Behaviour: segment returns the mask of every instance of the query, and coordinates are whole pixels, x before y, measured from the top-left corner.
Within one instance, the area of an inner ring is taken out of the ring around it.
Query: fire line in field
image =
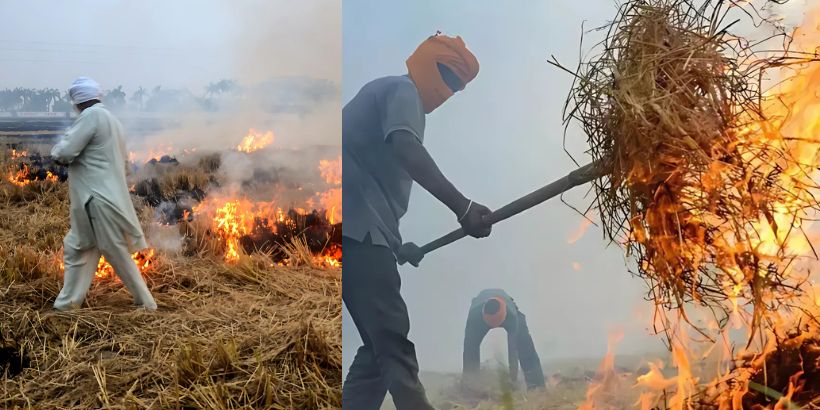
[[[129,151],[133,179],[128,182],[131,194],[144,199],[148,206],[152,206],[160,224],[177,224],[183,221],[188,227],[181,227],[182,240],[192,234],[191,225],[198,225],[195,242],[210,236],[219,242],[199,249],[217,252],[225,263],[236,263],[245,255],[257,253],[270,255],[276,265],[296,263],[293,255],[285,251],[294,244],[302,243],[304,251],[301,260],[309,260],[312,266],[340,267],[342,255],[341,244],[341,156],[320,158],[314,170],[316,178],[306,174],[304,183],[317,187],[313,195],[302,192],[301,182],[280,184],[276,179],[269,188],[262,183],[262,192],[270,189],[274,196],[284,195],[289,198],[302,198],[281,203],[275,200],[261,201],[241,193],[242,186],[220,187],[219,182],[222,153],[197,153],[195,149],[183,149],[183,161],[177,160],[173,153],[177,151],[170,143],[162,143],[144,152]],[[54,162],[50,157],[15,149],[7,151],[8,166],[7,182],[23,189],[35,181],[59,182],[67,180],[67,168]],[[260,132],[251,128],[234,150],[250,156],[272,144],[275,140],[273,131]],[[149,271],[155,260],[155,249],[141,253],[135,253],[131,257],[143,273]],[[112,277],[114,272],[110,264],[101,256],[95,276],[99,278]],[[143,166],[134,165],[138,158],[147,159]]]

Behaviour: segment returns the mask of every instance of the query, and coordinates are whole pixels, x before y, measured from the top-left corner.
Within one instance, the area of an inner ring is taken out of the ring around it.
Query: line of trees
[[[149,89],[140,86],[129,95],[124,91],[122,86],[103,91],[103,101],[110,109],[121,110],[155,112],[184,109],[195,109],[209,111],[217,111],[220,102],[231,97],[247,96],[262,104],[264,109],[272,112],[299,109],[338,95],[337,87],[332,81],[298,77],[276,78],[250,88],[244,88],[234,81],[227,79],[209,83],[198,96],[185,88],[178,89],[166,88],[159,86]],[[0,111],[70,112],[73,108],[67,92],[52,88],[34,89],[17,87],[12,89],[0,89]]]
[[[206,85],[203,96],[198,96],[185,89],[168,89],[157,86],[150,90],[140,86],[129,96],[123,89],[121,85],[109,90],[103,90],[103,102],[112,109],[128,109],[134,111],[151,111],[165,107],[184,104],[189,106],[193,104],[205,110],[214,106],[214,100],[223,95],[238,91],[236,83],[230,80],[223,80]],[[19,87],[15,88],[0,89],[0,111],[53,112],[68,112],[72,110],[72,105],[68,92],[52,88],[36,89]]]

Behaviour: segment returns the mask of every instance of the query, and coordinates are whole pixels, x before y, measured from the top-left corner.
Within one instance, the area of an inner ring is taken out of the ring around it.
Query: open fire
[[[142,273],[148,272],[154,263],[155,249],[149,249],[142,252],[137,252],[131,255],[132,260],[134,261]],[[106,278],[113,277],[115,274],[112,266],[106,261],[104,256],[99,259],[97,270],[94,275],[98,278]]]
[[[17,186],[22,187],[30,184],[35,181],[45,181],[52,182],[65,181],[67,178],[67,170],[63,167],[53,162],[50,157],[37,154],[33,154],[29,155],[27,151],[19,151],[12,148],[9,152],[9,157],[12,162],[8,170],[6,179],[11,183]]]
[[[182,235],[198,235],[197,241],[207,236],[219,243],[213,250],[227,263],[236,263],[245,255],[256,253],[268,255],[273,264],[287,265],[293,262],[283,250],[294,243],[301,243],[310,254],[313,266],[340,267],[342,255],[341,244],[341,157],[320,159],[314,171],[321,182],[306,185],[319,188],[311,195],[300,187],[296,188],[304,197],[302,206],[295,206],[294,201],[259,201],[241,193],[226,195],[214,176],[221,163],[219,154],[201,157],[198,165],[185,167],[172,155],[174,151],[170,143],[144,154],[130,152],[129,158],[151,158],[142,166],[131,165],[133,171],[151,168],[149,172],[131,182],[130,192],[143,199],[154,211],[156,223],[169,225],[181,224]],[[13,149],[8,152],[8,182],[22,188],[36,181],[55,183],[67,181],[67,169],[53,162],[50,157]],[[249,156],[273,143],[275,135],[270,131],[262,133],[251,129],[235,150]],[[155,250],[151,249],[131,256],[142,272],[148,272],[155,262]],[[112,266],[102,256],[95,275],[99,278],[115,277]],[[278,176],[269,182],[275,186],[272,192],[280,192]],[[194,155],[195,150],[184,150],[183,156]],[[190,227],[197,224],[199,232],[192,233]]]
[[[236,148],[239,152],[251,153],[266,147],[274,142],[274,135],[272,131],[268,131],[264,133],[260,133],[253,129],[251,129]]]
[[[335,267],[341,264],[341,249],[340,244],[341,226],[330,222],[325,212],[315,211],[309,212],[301,208],[284,209],[273,202],[256,202],[243,198],[208,198],[194,209],[194,215],[206,216],[205,221],[210,220],[210,232],[216,235],[222,244],[225,262],[233,263],[239,260],[241,255],[256,252],[269,254],[275,263],[287,263],[287,255],[280,250],[298,238],[303,238],[306,246],[314,256],[314,264]]]
[[[738,238],[737,227],[715,225],[708,202],[715,194],[709,191],[721,186],[733,169],[729,164],[718,161],[702,177],[702,190],[695,184],[682,194],[691,199],[689,209],[655,206],[646,218],[678,221],[679,229],[703,229],[699,243],[681,240],[677,235],[651,237],[651,232],[636,230],[637,241],[655,241],[661,251],[652,255],[654,264],[679,268],[683,258],[699,264],[712,257],[713,268],[727,273],[725,281],[707,284],[729,296],[719,307],[726,310],[717,314],[700,311],[693,305],[705,301],[695,298],[669,314],[669,306],[656,305],[655,329],[667,337],[676,375],[664,375],[662,363],[652,363],[632,386],[640,390],[640,401],[634,405],[644,409],[670,409],[714,408],[737,410],[755,408],[777,409],[818,408],[820,404],[820,298],[817,284],[817,255],[811,243],[819,237],[811,226],[817,215],[816,202],[820,136],[820,94],[805,91],[820,88],[820,64],[809,63],[782,69],[782,81],[764,95],[762,119],[751,120],[733,130],[740,137],[738,144],[750,161],[771,175],[770,184],[776,184],[792,195],[773,198],[755,197],[751,203],[738,204],[737,213],[762,214],[743,227],[748,237]],[[820,40],[820,9],[815,9],[793,36],[793,48],[816,54]],[[600,396],[611,378],[590,384],[586,408],[613,408],[611,399]],[[755,158],[755,147],[773,147],[794,161],[787,164],[769,163],[763,158]],[[708,280],[701,277],[690,286],[703,285]],[[758,203],[771,202],[770,212]],[[709,253],[696,253],[700,249],[710,249]],[[611,351],[604,364],[612,362]],[[745,339],[738,349],[745,330]]]

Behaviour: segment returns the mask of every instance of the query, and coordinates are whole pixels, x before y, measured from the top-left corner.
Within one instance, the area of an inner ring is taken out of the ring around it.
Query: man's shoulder
[[[410,85],[414,84],[410,78],[406,75],[396,75],[392,76],[387,76],[381,77],[373,80],[368,84],[374,84],[384,86],[391,86]]]
[[[374,80],[365,85],[362,90],[378,93],[412,93],[417,95],[417,91],[415,85],[409,77],[405,75],[400,76],[392,76],[382,77]]]
[[[111,117],[113,116],[109,110],[101,103],[99,103],[85,109],[81,114],[87,116],[104,117],[103,116],[107,117]]]
[[[497,297],[501,296],[505,297],[509,297],[509,295],[503,289],[497,288],[489,288],[481,291],[479,294],[481,296]]]

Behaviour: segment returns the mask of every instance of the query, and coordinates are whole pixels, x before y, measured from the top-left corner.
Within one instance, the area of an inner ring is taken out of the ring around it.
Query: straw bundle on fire
[[[761,314],[778,306],[778,295],[792,292],[786,272],[791,256],[786,247],[787,237],[799,234],[800,221],[816,203],[809,192],[813,185],[809,178],[810,166],[797,160],[764,109],[768,99],[764,85],[767,69],[812,60],[811,56],[788,52],[788,43],[775,55],[758,51],[758,46],[730,30],[740,19],[763,20],[749,2],[674,0],[636,0],[623,2],[614,21],[603,28],[607,36],[598,46],[599,53],[572,72],[575,78],[565,112],[565,123],[579,123],[588,137],[589,155],[605,165],[605,176],[594,182],[595,201],[606,237],[624,246],[637,260],[637,274],[649,283],[649,297],[664,309],[679,309],[691,302],[727,309],[728,301],[748,301],[753,307],[752,327],[759,325]]]

